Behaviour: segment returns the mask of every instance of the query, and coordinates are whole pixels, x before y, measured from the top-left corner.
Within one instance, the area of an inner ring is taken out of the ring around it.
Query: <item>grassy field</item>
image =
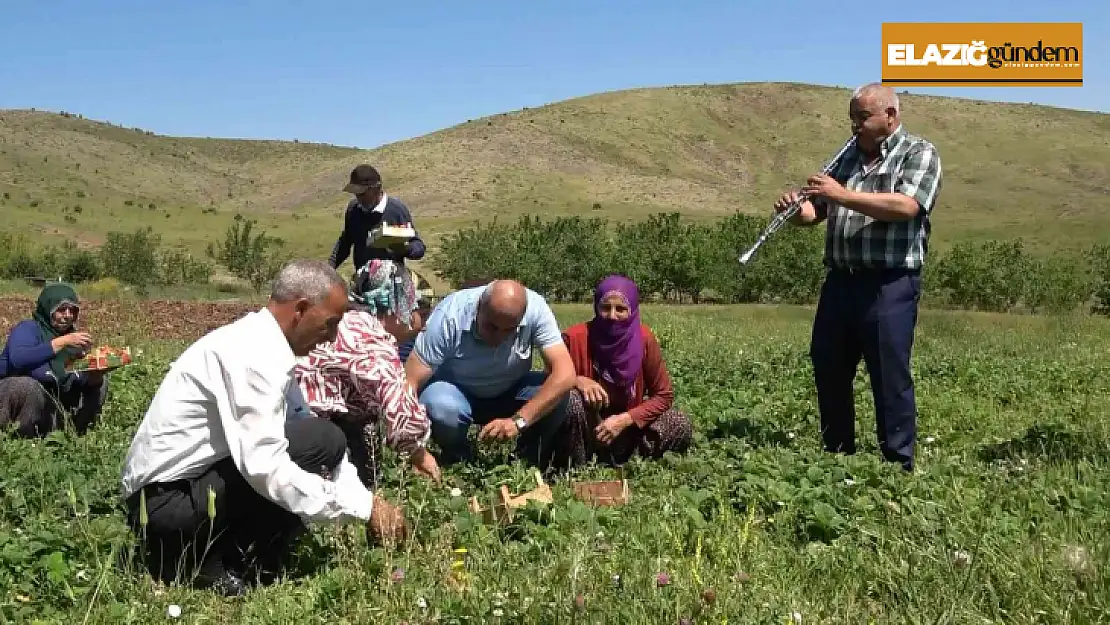
[[[117,498],[119,468],[132,433],[170,360],[213,313],[184,309],[177,317],[199,324],[169,338],[129,321],[149,313],[137,302],[102,312],[94,323],[99,337],[127,337],[145,349],[141,363],[117,373],[102,425],[81,439],[62,433],[40,442],[0,439],[0,616],[11,622],[163,623],[170,605],[181,607],[181,623],[844,623],[1110,623],[1110,408],[1109,321],[1097,318],[1016,317],[925,311],[919,328],[915,365],[920,412],[920,471],[910,476],[878,460],[866,374],[857,377],[860,453],[850,458],[821,454],[814,397],[806,351],[812,310],[791,307],[649,308],[645,315],[661,339],[682,408],[695,419],[696,443],[688,455],[628,466],[633,501],[625,507],[595,511],[571,500],[566,481],[555,482],[556,505],[531,511],[501,531],[482,525],[465,510],[465,497],[508,484],[513,492],[529,489],[529,472],[520,466],[500,466],[506,450],[484,449],[478,465],[448,470],[441,490],[390,464],[387,495],[403,503],[416,528],[418,539],[400,551],[368,549],[358,528],[319,527],[298,549],[294,577],[236,601],[178,587],[157,587],[128,563],[130,539]],[[558,307],[563,325],[586,318],[585,307]],[[580,475],[612,476],[605,468],[590,468]]]
[[[353,164],[371,161],[382,171],[387,189],[405,200],[431,243],[461,225],[498,216],[586,214],[624,220],[666,210],[709,219],[735,212],[768,214],[773,200],[785,188],[803,183],[848,137],[847,89],[778,82],[643,89],[604,93],[473,120],[420,137],[370,150],[290,142],[165,137],[73,116],[31,111],[0,111],[0,206],[8,228],[97,244],[112,229],[131,230],[132,221],[151,226],[169,242],[199,253],[209,240],[220,237],[236,212],[258,217],[263,225],[305,255],[326,256],[338,233],[340,213],[348,198],[340,190]],[[906,125],[940,147],[946,178],[935,218],[934,247],[939,250],[963,239],[1024,237],[1040,250],[1054,250],[1063,243],[1087,244],[1102,237],[1110,223],[1105,197],[1110,186],[1109,115],[1038,106],[907,95],[902,100]]]

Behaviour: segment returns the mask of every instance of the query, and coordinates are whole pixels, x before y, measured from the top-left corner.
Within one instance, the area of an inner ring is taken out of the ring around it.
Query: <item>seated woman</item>
[[[84,433],[91,427],[101,412],[107,393],[108,379],[102,372],[66,372],[66,364],[83,356],[92,347],[92,338],[88,333],[75,330],[80,312],[78,297],[73,288],[65,283],[49,284],[41,291],[32,317],[13,326],[0,356],[0,428],[14,424],[19,435],[29,437],[43,436],[64,426],[59,416],[67,417],[74,412],[72,423],[78,433]]]
[[[594,301],[595,317],[590,321],[569,327],[563,336],[578,373],[576,388],[571,391],[566,428],[559,465],[574,466],[587,463],[593,458],[616,465],[625,463],[635,454],[648,458],[660,458],[666,451],[684,452],[689,445],[693,429],[688,418],[674,407],[674,393],[658,342],[649,328],[641,323],[636,282],[622,276],[608,276],[596,287]]]
[[[382,471],[379,462],[381,437],[378,429],[384,420],[384,443],[408,458],[416,471],[438,481],[440,474],[437,462],[425,446],[430,436],[430,423],[425,409],[407,383],[403,366],[398,355],[398,344],[420,330],[420,317],[413,313],[417,306],[411,275],[406,268],[392,261],[373,259],[355,274],[349,295],[351,308],[341,321],[335,341],[320,344],[306,356],[298,359],[295,372],[299,388],[308,405],[318,417],[330,419],[345,432],[352,464],[357,468],[361,481],[375,491]]]

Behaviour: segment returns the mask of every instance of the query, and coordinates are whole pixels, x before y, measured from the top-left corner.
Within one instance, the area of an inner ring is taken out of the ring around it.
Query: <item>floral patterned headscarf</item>
[[[390,260],[372,259],[355,273],[347,299],[353,303],[367,309],[372,314],[395,314],[406,327],[411,327],[412,312],[418,308],[416,287],[410,269]]]

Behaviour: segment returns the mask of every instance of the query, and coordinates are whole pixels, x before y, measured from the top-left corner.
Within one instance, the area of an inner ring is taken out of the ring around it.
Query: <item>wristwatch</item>
[[[520,431],[522,431],[528,426],[528,422],[522,417],[518,413],[512,417],[513,422]]]

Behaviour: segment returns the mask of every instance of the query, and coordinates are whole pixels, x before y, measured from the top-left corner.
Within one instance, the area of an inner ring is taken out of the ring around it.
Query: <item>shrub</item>
[[[210,281],[212,270],[211,265],[185,252],[178,250],[171,250],[160,254],[159,273],[159,284],[166,286],[196,284],[206,284]]]
[[[161,239],[150,227],[138,229],[131,233],[110,232],[100,251],[100,260],[106,276],[116,277],[125,283],[134,286],[142,293],[149,287],[159,282],[158,270],[159,266],[158,255]]]
[[[107,277],[81,286],[81,296],[86,299],[94,300],[119,299],[125,291],[124,285],[117,278]]]
[[[1079,259],[1068,256],[1053,256],[1045,259],[1037,259],[1033,261],[1030,273],[1031,279],[1026,281],[1025,306],[1032,312],[1066,313],[1076,311],[1080,306],[1088,304],[1093,294],[1094,283],[1091,266]]]
[[[773,303],[814,304],[823,280],[824,228],[783,227],[766,242],[747,266],[740,266],[737,257],[754,243],[768,222],[764,219],[738,213],[715,222],[686,220],[673,213],[653,215],[642,221],[612,225],[600,218],[560,217],[548,220],[527,216],[507,225],[496,220],[451,233],[431,257],[435,273],[456,287],[478,276],[517,279],[554,301],[589,301],[593,286],[607,273],[621,272],[638,281],[643,299],[653,298],[671,302]],[[1068,312],[1094,299],[1099,310],[1110,312],[1110,244],[1099,247],[1082,258],[1060,255],[1042,259],[1028,253],[1021,239],[1009,241],[963,242],[944,255],[933,254],[923,275],[925,300],[968,309],[993,311]]]
[[[0,277],[8,279],[14,279],[45,274],[41,254],[24,235],[4,233],[0,238]]]
[[[227,230],[223,241],[209,244],[207,251],[208,256],[219,261],[234,275],[250,283],[259,292],[275,278],[281,266],[287,258],[282,239],[270,236],[263,232],[254,232],[256,221],[252,219],[244,219],[237,213],[232,224]]]
[[[934,268],[934,283],[948,301],[957,307],[984,311],[1003,312],[1011,310],[1022,300],[1026,290],[1026,281],[1031,278],[1032,263],[1025,251],[1021,240],[1008,241],[989,241],[981,244],[964,242],[956,245],[948,254],[937,261]]]
[[[65,262],[63,273],[69,281],[78,283],[98,280],[102,274],[101,266],[97,257],[96,253],[88,250],[76,250],[73,254],[69,255]]]
[[[1088,252],[1086,259],[1091,268],[1091,275],[1094,304],[1093,309],[1096,313],[1110,315],[1110,244],[1103,243],[1095,246]]]
[[[459,230],[446,237],[432,258],[436,274],[456,287],[479,275],[519,280],[554,301],[582,301],[590,299],[594,285],[608,273],[621,272],[636,280],[645,299],[653,297],[672,302],[699,302],[708,299],[730,302],[785,301],[800,303],[813,300],[822,278],[820,234],[810,229],[783,229],[776,234],[776,241],[760,250],[760,261],[741,268],[737,256],[756,239],[765,222],[740,213],[719,222],[684,222],[677,213],[652,215],[644,221],[612,226],[600,218],[560,217],[547,221],[534,217],[523,216],[514,224],[489,223]]]

